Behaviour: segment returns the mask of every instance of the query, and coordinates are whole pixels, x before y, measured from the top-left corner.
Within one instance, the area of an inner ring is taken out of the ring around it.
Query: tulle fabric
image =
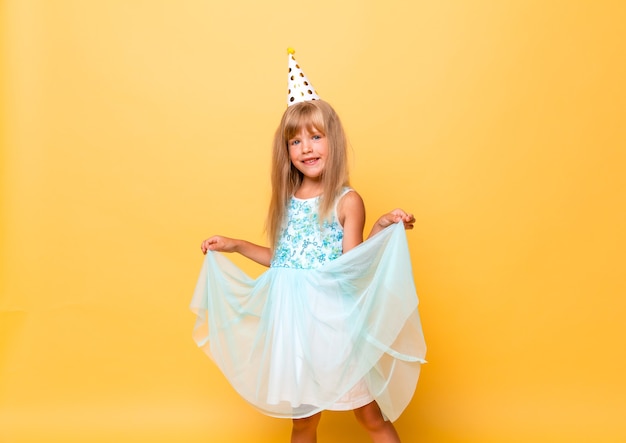
[[[398,418],[412,398],[426,351],[418,310],[418,304],[404,228],[401,222],[388,228],[336,259],[314,269],[271,268],[256,279],[252,279],[220,253],[207,252],[190,308],[198,315],[193,335],[195,341],[215,362],[238,393],[263,413],[274,417],[305,418],[325,409],[352,409],[375,399],[386,417],[393,421]],[[355,392],[351,407],[341,402]]]

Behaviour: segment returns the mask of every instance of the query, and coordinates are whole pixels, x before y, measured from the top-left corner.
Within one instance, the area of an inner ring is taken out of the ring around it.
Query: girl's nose
[[[302,151],[306,153],[312,151],[312,146],[310,141],[304,141],[302,144]]]

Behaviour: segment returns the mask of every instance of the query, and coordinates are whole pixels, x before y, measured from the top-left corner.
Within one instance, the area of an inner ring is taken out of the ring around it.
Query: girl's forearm
[[[373,226],[367,238],[369,239],[370,238],[385,228],[377,221]]]
[[[238,240],[236,244],[235,251],[249,259],[254,261],[264,266],[269,267],[271,260],[271,252],[270,248],[262,246],[243,240]]]

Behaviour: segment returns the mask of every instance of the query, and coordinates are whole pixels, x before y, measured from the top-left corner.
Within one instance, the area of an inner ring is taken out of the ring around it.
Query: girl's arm
[[[368,237],[369,238],[392,224],[402,221],[404,224],[405,229],[413,229],[415,220],[413,214],[407,213],[401,209],[394,209],[394,210],[380,217],[374,225]]]
[[[271,252],[270,248],[258,245],[244,240],[236,239],[220,236],[214,236],[204,240],[201,244],[201,249],[204,255],[208,251],[214,251],[231,253],[236,252],[264,266],[269,267],[271,260]]]
[[[363,201],[357,192],[351,191],[346,194],[340,201],[337,210],[339,221],[343,227],[344,234],[342,248],[344,253],[363,242],[363,232],[365,220],[365,210]]]

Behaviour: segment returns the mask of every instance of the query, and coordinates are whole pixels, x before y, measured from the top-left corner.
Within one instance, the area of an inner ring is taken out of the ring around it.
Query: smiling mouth
[[[313,159],[308,159],[301,161],[305,164],[310,165],[315,163],[320,159],[316,158],[311,158]]]

